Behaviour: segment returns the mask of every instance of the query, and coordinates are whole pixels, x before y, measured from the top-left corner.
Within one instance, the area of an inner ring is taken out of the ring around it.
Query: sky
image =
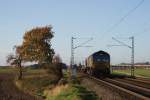
[[[13,52],[13,46],[22,44],[24,33],[36,27],[40,27],[48,25],[53,25],[54,37],[52,40],[52,48],[54,48],[56,54],[59,54],[64,62],[68,64],[70,63],[71,47],[71,37],[77,37],[74,41],[74,45],[77,46],[84,42],[89,38],[93,38],[93,40],[87,43],[85,46],[89,45],[90,47],[82,47],[75,49],[75,63],[83,62],[85,59],[87,57],[96,51],[103,50],[107,52],[111,55],[111,63],[115,64],[123,62],[130,63],[131,57],[131,49],[124,46],[120,46],[108,47],[110,44],[117,45],[118,43],[111,38],[114,37],[119,40],[127,44],[127,45],[131,45],[131,41],[128,37],[134,36],[135,40],[135,62],[143,62],[150,61],[150,27],[150,0],[144,0],[140,6],[133,11],[132,11],[142,0],[0,0],[0,65],[6,65],[6,56]],[[116,24],[123,18],[124,18],[117,26]],[[128,13],[131,11],[130,15]]]

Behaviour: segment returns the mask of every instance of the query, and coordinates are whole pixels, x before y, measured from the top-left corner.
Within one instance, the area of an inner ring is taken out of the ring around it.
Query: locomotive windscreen
[[[94,60],[97,62],[109,62],[110,61],[110,57],[108,55],[104,54],[97,54],[95,55],[94,56]]]

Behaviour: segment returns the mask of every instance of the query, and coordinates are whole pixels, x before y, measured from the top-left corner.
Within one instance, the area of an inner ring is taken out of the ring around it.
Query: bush
[[[60,63],[53,63],[49,64],[44,64],[43,67],[46,68],[48,73],[50,74],[54,74],[58,76],[58,79],[61,79],[63,77],[62,68],[62,64]]]

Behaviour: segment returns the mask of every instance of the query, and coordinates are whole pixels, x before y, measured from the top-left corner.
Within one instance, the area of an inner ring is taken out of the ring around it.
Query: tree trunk
[[[19,63],[19,73],[18,80],[21,80],[22,78],[22,71],[21,60]]]

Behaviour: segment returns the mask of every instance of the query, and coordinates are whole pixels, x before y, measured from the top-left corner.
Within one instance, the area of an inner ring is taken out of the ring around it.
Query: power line
[[[138,4],[125,15],[117,22],[110,28],[106,31],[104,35],[108,34],[109,33],[114,29],[121,23],[132,13],[139,7],[141,6],[144,1],[145,0],[141,0]]]

